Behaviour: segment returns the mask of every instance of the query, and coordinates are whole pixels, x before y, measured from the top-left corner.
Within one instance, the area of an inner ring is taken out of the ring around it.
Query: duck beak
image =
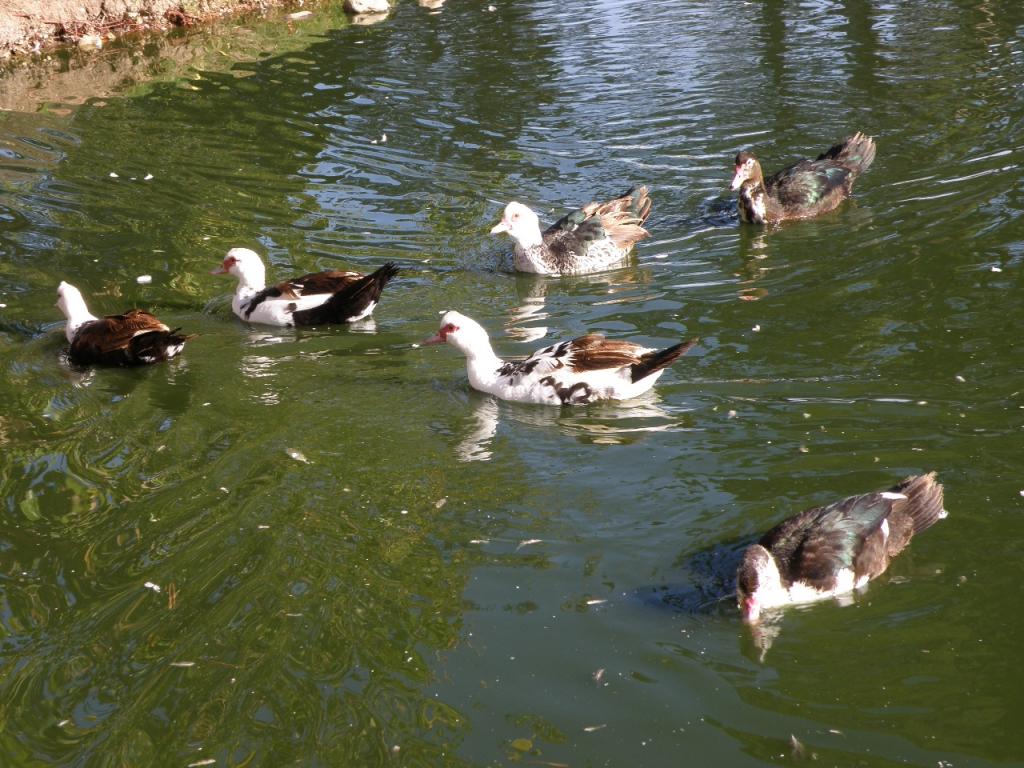
[[[743,183],[747,178],[747,174],[742,166],[735,166],[733,181],[732,179],[731,188],[733,192],[739,190]]]
[[[438,333],[422,341],[421,344],[426,345],[431,345],[442,344],[446,342],[446,338],[444,334],[439,331]]]
[[[748,624],[754,624],[758,623],[760,614],[760,607],[756,599],[751,596],[744,598],[740,607],[744,622]]]
[[[507,223],[504,218],[491,228],[490,233],[493,234],[497,234],[510,232],[510,228],[508,223]]]
[[[224,274],[228,274],[229,270],[222,264],[214,269],[210,271],[210,274],[217,275]]]

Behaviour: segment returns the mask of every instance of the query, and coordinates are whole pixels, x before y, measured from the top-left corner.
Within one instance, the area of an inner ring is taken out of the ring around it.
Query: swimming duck
[[[633,187],[618,198],[603,203],[594,202],[571,212],[542,232],[537,215],[527,206],[513,201],[506,206],[501,221],[490,230],[492,234],[507,233],[514,238],[514,268],[519,271],[551,275],[580,274],[606,270],[624,260],[635,243],[649,235],[643,225],[650,213],[651,203],[645,186]]]
[[[243,320],[255,323],[280,326],[316,325],[353,322],[369,316],[375,307],[383,288],[399,272],[395,264],[388,262],[369,275],[346,271],[334,270],[308,274],[266,287],[264,263],[255,252],[246,248],[232,248],[227,253],[221,265],[210,274],[229,274],[238,278],[238,285],[232,303],[233,312]]]
[[[521,402],[561,405],[584,404],[603,399],[626,399],[635,397],[650,389],[666,368],[698,342],[697,338],[660,350],[649,349],[629,342],[607,339],[599,334],[590,334],[540,349],[523,360],[505,361],[495,355],[486,330],[475,321],[455,311],[450,311],[443,314],[439,333],[423,342],[427,344],[449,343],[459,349],[467,358],[467,371],[471,387],[503,399]]]
[[[58,287],[58,299],[56,305],[66,317],[65,335],[70,344],[68,359],[76,365],[134,366],[160,362],[178,355],[191,335],[180,335],[150,313],[135,308],[122,314],[98,318],[90,313],[79,289],[63,280]]]
[[[752,624],[758,622],[762,610],[838,596],[859,588],[885,571],[890,561],[908,545],[912,537],[948,515],[943,506],[943,487],[936,481],[934,472],[907,478],[887,491],[854,496],[825,506],[808,509],[780,523],[769,531],[756,543],[747,548],[737,572],[737,600],[744,621]]]
[[[765,179],[759,161],[751,152],[743,151],[736,156],[732,190],[739,191],[738,208],[741,220],[750,223],[765,224],[791,219],[808,218],[833,210],[849,195],[857,176],[868,168],[874,160],[876,149],[873,138],[858,132],[820,155],[816,160],[801,160]]]

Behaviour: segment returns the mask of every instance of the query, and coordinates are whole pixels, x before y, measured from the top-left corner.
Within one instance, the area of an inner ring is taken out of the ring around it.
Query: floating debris
[[[751,330],[754,332],[760,332],[761,328],[760,324],[757,324],[753,326]]]
[[[588,599],[585,604],[588,606],[599,605],[608,602],[607,599],[600,599],[594,598],[596,599]]]
[[[215,759],[210,758],[198,761],[188,764],[187,768],[198,768],[216,763]]]
[[[144,583],[144,587],[152,590],[157,593],[159,593],[162,591],[160,586],[152,582],[148,581]]]
[[[119,178],[119,176],[116,172],[112,171],[109,173],[109,177],[112,178]]]
[[[177,661],[175,662],[171,662],[170,666],[174,667],[183,668],[189,668],[195,666],[195,662],[189,661]]]
[[[147,173],[143,178],[144,181],[152,180],[154,178],[153,174],[149,173]]]
[[[806,749],[802,742],[799,741],[795,735],[791,734],[790,736],[791,754],[794,759],[804,759],[807,755]]]
[[[957,375],[954,377],[957,382],[961,383],[965,383],[966,379],[961,375]]]
[[[304,454],[300,451],[296,449],[292,448],[285,448],[286,452],[288,456],[297,461],[308,464],[311,463]]]
[[[591,733],[606,728],[608,724],[600,724],[598,725],[586,726],[583,728],[584,732]]]
[[[600,668],[594,672],[592,676],[593,679],[596,684],[600,684],[603,678],[606,671],[606,668]]]
[[[468,542],[471,544],[479,545],[491,543],[489,539],[472,539]],[[1021,491],[1021,495],[1024,496],[1024,491]]]
[[[153,282],[152,276],[147,274],[137,276],[136,281],[139,284],[149,284]]]
[[[302,11],[294,12],[288,15],[288,20],[298,20],[307,18],[313,15],[311,11],[305,10]]]
[[[1001,267],[995,266],[991,266],[991,271],[995,273],[999,273],[1003,271]]]
[[[516,548],[517,551],[522,548],[526,546],[542,543],[543,539],[529,539],[519,542]]]
[[[448,500],[447,497],[442,497],[436,501],[434,505],[436,509],[440,509],[445,506]]]

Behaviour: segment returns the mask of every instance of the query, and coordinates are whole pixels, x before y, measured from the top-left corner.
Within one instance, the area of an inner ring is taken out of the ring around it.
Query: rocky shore
[[[0,61],[19,54],[34,53],[60,45],[78,45],[84,47],[101,47],[105,42],[131,32],[191,26],[230,14],[248,11],[266,10],[274,7],[301,6],[303,0],[0,0]]]

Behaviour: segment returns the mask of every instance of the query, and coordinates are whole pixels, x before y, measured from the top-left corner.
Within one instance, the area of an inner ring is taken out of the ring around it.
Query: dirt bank
[[[129,32],[187,26],[228,14],[284,6],[299,6],[302,0],[0,0],[0,61],[17,54],[35,52],[61,44],[74,44],[97,47],[105,41]]]

